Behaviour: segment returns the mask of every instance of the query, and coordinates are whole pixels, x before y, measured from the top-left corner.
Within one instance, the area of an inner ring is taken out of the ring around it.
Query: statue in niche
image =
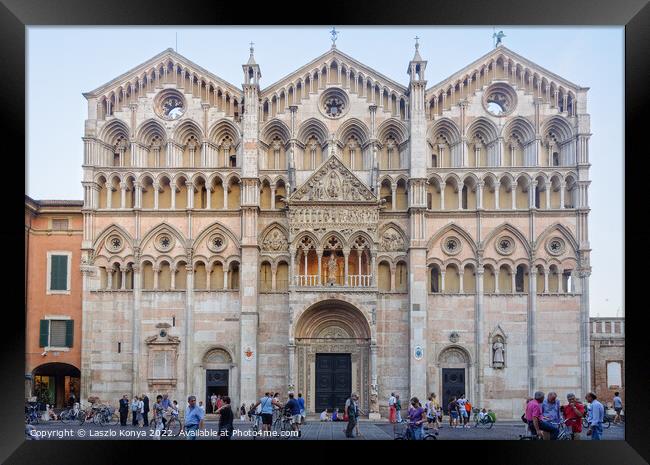
[[[505,364],[505,352],[504,345],[501,338],[496,338],[492,344],[493,360],[493,368],[503,368]]]
[[[336,277],[338,270],[338,265],[334,253],[332,253],[328,261],[328,284],[334,284],[336,281]]]
[[[376,384],[372,384],[374,385],[371,385],[370,398],[370,413],[379,413],[378,402],[378,387]]]

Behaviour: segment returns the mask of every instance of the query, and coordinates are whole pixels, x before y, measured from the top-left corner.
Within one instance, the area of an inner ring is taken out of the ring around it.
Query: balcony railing
[[[346,287],[351,288],[370,287],[373,285],[372,280],[372,275],[348,275],[348,285],[345,286],[343,278],[339,279],[334,283],[330,284],[325,281],[325,277],[323,277],[323,283],[319,284],[319,275],[297,275],[295,281],[297,287]]]

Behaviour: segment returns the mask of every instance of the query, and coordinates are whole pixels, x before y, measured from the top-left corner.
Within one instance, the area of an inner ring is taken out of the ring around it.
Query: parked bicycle
[[[610,427],[612,422],[613,416],[609,415],[606,414],[603,419],[602,425],[605,429]],[[583,415],[583,426],[586,428],[590,427],[589,426],[589,422],[586,414],[584,417]]]
[[[558,435],[556,439],[557,440],[571,440],[572,438],[572,432],[571,428],[567,425],[567,420],[563,420],[562,422],[556,423],[553,422],[552,424],[558,427]]]
[[[491,415],[487,414],[481,417],[479,408],[473,408],[473,420],[475,424],[474,427],[485,427],[491,429],[494,424],[494,421]]]
[[[38,408],[38,404],[31,404],[25,407],[25,423],[31,425],[39,423],[40,417]]]
[[[59,417],[62,423],[66,424],[75,422],[83,425],[83,421],[82,417],[86,414],[80,407],[79,404],[75,404],[74,408],[67,409],[62,411]]]

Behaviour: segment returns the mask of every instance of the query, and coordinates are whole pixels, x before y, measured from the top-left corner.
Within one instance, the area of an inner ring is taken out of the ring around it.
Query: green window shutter
[[[48,345],[49,333],[49,321],[47,320],[40,320],[40,330],[39,343],[39,347],[45,347]]]
[[[51,255],[51,281],[50,290],[67,290],[67,273],[68,257],[64,255]]]
[[[73,326],[74,321],[72,320],[67,320],[66,323],[66,331],[65,346],[68,347],[72,347],[73,345],[73,340],[74,324]]]

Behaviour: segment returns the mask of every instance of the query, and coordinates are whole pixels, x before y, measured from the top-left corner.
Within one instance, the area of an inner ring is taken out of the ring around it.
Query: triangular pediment
[[[549,81],[552,81],[562,86],[575,92],[588,89],[575,84],[548,70],[526,58],[516,53],[504,46],[500,45],[458,71],[427,89],[425,98],[429,99],[433,95],[441,91],[445,91],[451,86],[455,86],[459,81],[463,81],[466,77],[481,69],[485,65],[487,65],[494,60],[503,59],[507,59],[511,62],[530,70],[535,74]]]
[[[200,78],[211,84],[216,88],[220,88],[232,95],[242,96],[242,90],[228,82],[176,52],[171,47],[97,88],[89,92],[83,93],[84,97],[91,98],[109,94],[121,88],[127,89],[129,84],[135,84],[142,78],[144,74],[154,68],[158,69],[162,66],[166,66],[170,63],[198,76]]]
[[[289,203],[378,203],[377,197],[365,184],[362,180],[346,167],[337,155],[330,155],[320,166],[289,198]]]
[[[354,70],[355,74],[359,74],[370,78],[379,84],[403,95],[407,93],[407,87],[382,74],[358,61],[336,48],[331,48],[330,50],[282,78],[261,90],[260,97],[272,95],[277,91],[293,83],[295,84],[299,79],[303,79],[310,73],[325,66],[330,66],[334,61],[339,66]]]

